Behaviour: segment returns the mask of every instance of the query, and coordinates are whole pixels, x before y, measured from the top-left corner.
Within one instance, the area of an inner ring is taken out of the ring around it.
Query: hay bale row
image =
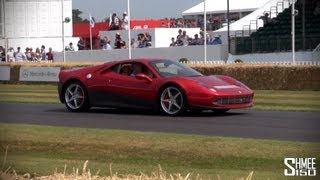
[[[206,75],[213,75],[218,74],[227,75],[239,80],[249,86],[250,88],[260,90],[320,90],[320,66],[303,66],[281,65],[243,65],[235,64],[233,65],[209,66],[200,65],[202,66],[191,66],[195,69]]]

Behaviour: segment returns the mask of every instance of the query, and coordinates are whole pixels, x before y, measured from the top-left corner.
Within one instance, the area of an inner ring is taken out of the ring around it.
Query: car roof
[[[155,58],[138,58],[134,59],[128,59],[116,61],[107,62],[107,64],[111,64],[126,63],[138,62],[141,63],[146,63],[160,60],[164,60],[165,59]]]

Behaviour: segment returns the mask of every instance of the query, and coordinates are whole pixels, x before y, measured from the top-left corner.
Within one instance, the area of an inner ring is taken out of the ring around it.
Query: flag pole
[[[8,62],[8,58],[7,54],[9,46],[8,47],[8,42],[6,30],[6,13],[5,8],[6,4],[5,6],[6,2],[5,1],[1,1],[0,3],[4,3],[1,5],[2,9],[1,10],[3,14],[2,15],[3,20],[2,23],[3,23],[2,25],[4,38],[5,54],[5,62]]]
[[[207,31],[206,28],[207,30],[207,20],[206,13],[207,15],[206,8],[206,0],[204,0],[204,30],[203,34],[204,38],[204,61],[206,65],[207,61],[207,45],[206,41],[207,41],[206,35]]]
[[[127,13],[128,17],[128,36],[129,42],[128,40],[129,55],[129,59],[133,58],[132,57],[132,54],[131,49],[132,51],[131,42],[131,25],[130,20],[131,22],[130,4],[130,0],[127,0],[127,7],[128,15]]]
[[[92,52],[92,17],[90,13],[89,16],[89,25],[90,39],[90,49]]]
[[[62,44],[63,58],[63,62],[66,62],[66,57],[65,46],[64,48],[65,44],[65,39],[64,35],[65,37],[64,26],[65,22],[64,17],[64,0],[61,0],[61,9],[62,25]]]
[[[90,14],[89,28],[90,36],[90,50],[92,50],[92,31],[91,18],[92,18]]]
[[[295,62],[295,0],[292,0],[292,25],[291,23],[292,27],[291,27],[292,29],[292,62],[294,66]]]

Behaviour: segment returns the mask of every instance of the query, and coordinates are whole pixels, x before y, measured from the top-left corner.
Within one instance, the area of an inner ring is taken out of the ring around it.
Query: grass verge
[[[254,171],[254,179],[284,179],[283,172],[284,167],[283,162],[283,157],[317,157],[319,165],[320,143],[315,143],[295,142],[233,138],[215,137],[192,135],[186,135],[159,133],[152,133],[128,131],[75,128],[69,128],[45,126],[31,125],[20,125],[0,123],[0,148],[1,160],[4,159],[5,147],[9,147],[7,159],[4,168],[9,166],[19,174],[30,173],[36,175],[49,175],[54,173],[57,167],[57,172],[63,172],[65,164],[67,164],[66,172],[71,174],[74,170],[73,167],[81,169],[85,161],[88,159],[90,170],[93,174],[99,170],[101,175],[106,176],[110,176],[109,164],[112,164],[112,171],[120,176],[124,176],[129,174],[138,175],[142,173],[147,174],[158,171],[159,163],[165,171],[170,174],[180,173],[184,176],[191,172],[190,178],[195,179],[199,173],[203,179],[216,179],[218,174],[224,179],[235,179],[241,177],[247,177],[250,172]]]
[[[268,90],[255,90],[255,102],[254,109],[263,110],[270,110],[293,111],[320,111],[320,91],[284,91],[276,90],[278,91]],[[0,102],[8,102],[31,103],[59,103],[58,94],[56,85],[20,85],[4,84],[0,84]]]

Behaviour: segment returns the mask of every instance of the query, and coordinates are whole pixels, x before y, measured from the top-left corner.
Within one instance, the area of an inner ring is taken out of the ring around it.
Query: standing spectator
[[[198,45],[204,45],[204,32],[202,31],[200,31],[199,35],[200,33],[200,44]]]
[[[143,33],[139,33],[141,34],[138,34],[137,41],[138,39],[138,43],[137,48],[144,48],[145,46],[144,41],[145,43],[145,38]]]
[[[126,45],[125,41],[123,41],[119,32],[117,32],[116,34],[115,41],[115,45],[114,43],[115,49],[124,49]]]
[[[101,39],[99,35],[98,35],[96,39],[94,41],[94,49],[101,49],[101,44],[100,46],[101,40]]]
[[[102,38],[100,40],[100,49],[106,49],[106,45],[107,41],[106,43],[106,37]]]
[[[105,49],[108,50],[112,50],[113,49],[110,43],[111,43],[110,39],[107,37],[105,37],[105,43],[106,41]]]
[[[183,43],[183,46],[188,46],[188,42],[189,36],[187,35],[185,30],[184,30],[181,36],[181,39]]]
[[[26,59],[29,61],[32,61],[32,55],[31,48],[28,48],[27,46],[25,54],[26,55]]]
[[[110,25],[109,30],[119,30],[119,25],[120,21],[116,14],[117,13],[113,13],[111,20],[111,21]]]
[[[214,22],[213,29],[214,30],[221,28],[222,22],[221,24],[221,20],[219,16],[215,16],[213,19],[213,24]]]
[[[200,15],[198,16],[197,27],[203,28],[204,26],[204,19],[203,15]]]
[[[219,35],[215,35],[215,37],[212,43],[212,45],[217,45],[222,44],[222,40],[221,40]]]
[[[49,51],[47,54],[46,52],[47,58],[49,61],[53,61],[53,56],[52,49],[50,46]]]
[[[152,45],[152,37],[149,32],[145,32],[145,40],[144,44],[145,42],[145,47],[151,47]]]
[[[177,36],[176,46],[183,46],[183,42],[181,38],[181,36]]]
[[[269,13],[265,13],[264,16],[260,16],[259,19],[261,19],[263,22],[263,26],[266,26],[269,22],[270,24],[271,19],[269,17]]]
[[[18,46],[17,51],[15,54],[15,58],[16,62],[22,62],[26,60],[26,56],[24,52],[21,52],[21,48],[19,47]]]
[[[82,37],[81,36],[77,44],[77,46],[79,51],[82,50],[86,49],[85,48],[85,43]]]
[[[35,52],[34,55],[33,60],[36,61],[40,61],[41,59],[41,54],[40,49],[41,48],[37,47]]]
[[[131,41],[131,48],[137,48],[138,45],[137,44],[134,38],[132,38]]]
[[[209,38],[207,40],[207,44],[209,45],[213,45],[214,37],[211,35],[209,35]]]
[[[6,56],[5,58],[6,55],[5,50],[3,46],[0,46],[0,58],[1,62],[5,62],[6,60]]]
[[[41,47],[41,59],[42,61],[46,60],[46,52],[45,47],[43,44]]]
[[[190,45],[200,45],[202,40],[200,39],[198,34],[196,34],[195,33],[194,38],[191,43]]]
[[[127,12],[124,12],[123,15],[121,27],[122,27],[122,30],[128,30],[128,22],[129,20],[128,19]]]
[[[183,28],[183,24],[179,18],[176,22],[177,29],[178,28]]]
[[[175,38],[173,37],[172,36],[171,41],[170,47],[173,47],[177,45],[175,41]]]
[[[10,62],[15,62],[15,52],[13,47],[10,47],[7,52],[7,60]]]
[[[68,46],[64,49],[67,51],[74,51],[73,43],[71,42],[70,41],[69,46]]]
[[[176,38],[177,40],[181,37],[182,33],[182,29],[179,29],[178,32],[178,34]]]

